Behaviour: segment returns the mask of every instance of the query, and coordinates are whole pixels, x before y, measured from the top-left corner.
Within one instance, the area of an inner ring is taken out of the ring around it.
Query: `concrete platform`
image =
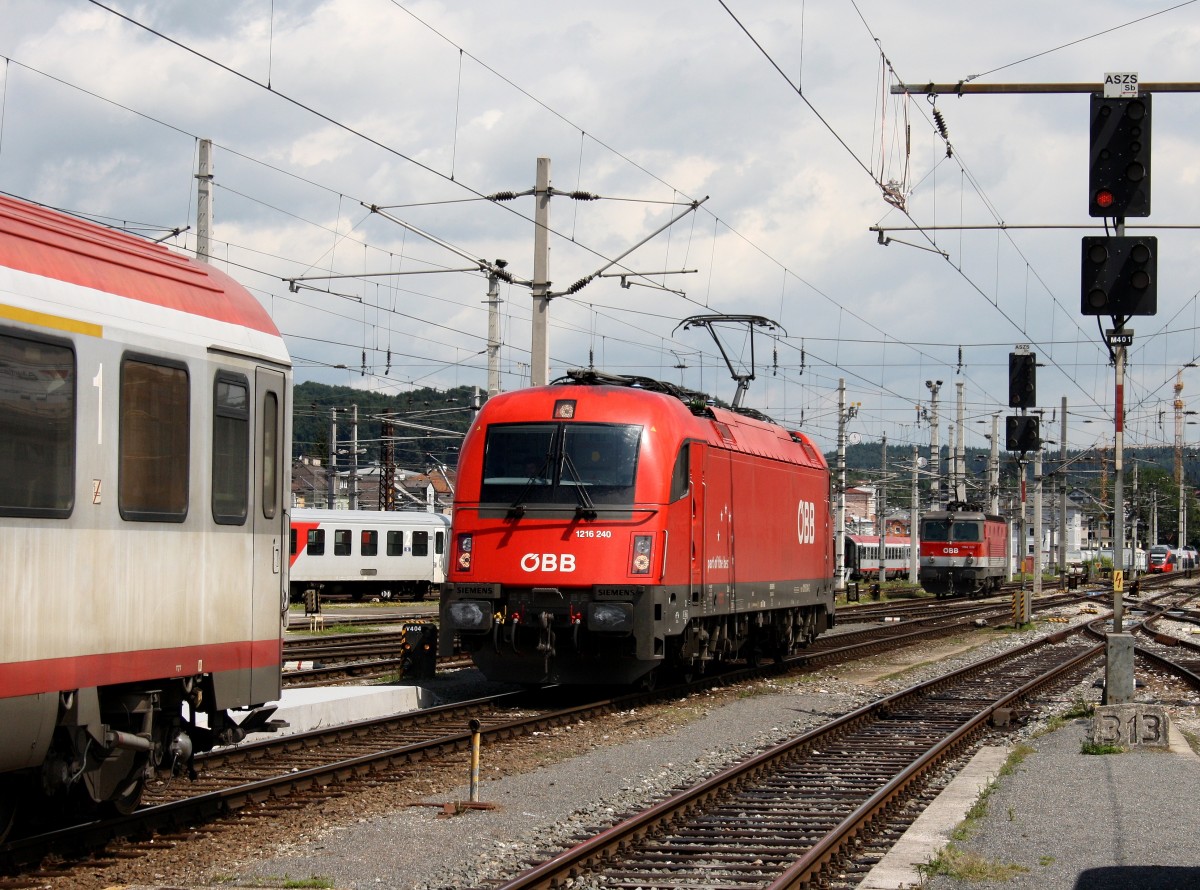
[[[430,698],[429,691],[417,686],[390,685],[386,686],[357,686],[315,687],[284,690],[272,719],[286,721],[288,725],[276,733],[250,733],[248,740],[296,733],[415,710],[426,706]]]
[[[1086,739],[1089,721],[1081,720],[1031,742],[1034,750],[1013,773],[1000,780],[985,815],[963,846],[996,861],[1023,864],[1022,872],[999,883],[994,878],[969,881],[943,877],[923,878],[916,867],[931,861],[950,840],[952,832],[999,773],[1009,754],[1005,747],[984,747],[863,880],[857,890],[972,890],[999,886],[1045,890],[1185,890],[1200,887],[1200,860],[1191,835],[1200,815],[1200,760],[1173,723],[1170,728],[1170,750],[1141,750],[1122,754],[1089,756],[1080,753],[1080,742]]]

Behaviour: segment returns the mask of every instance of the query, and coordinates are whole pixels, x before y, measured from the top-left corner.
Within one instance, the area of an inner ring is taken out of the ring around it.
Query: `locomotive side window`
[[[314,528],[308,530],[306,548],[306,554],[313,556],[320,556],[324,555],[325,549],[325,534],[324,529]]]
[[[293,526],[290,530],[290,555],[295,555],[297,552],[297,530]]]
[[[363,556],[376,556],[378,551],[378,532],[375,530],[362,530],[360,541],[360,554]]]
[[[403,538],[403,532],[395,530],[388,530],[386,540],[386,556],[402,556],[404,551]]]
[[[429,555],[429,533],[424,531],[414,531],[411,536],[412,555],[421,557]]]
[[[74,352],[67,346],[6,335],[0,335],[0,458],[0,515],[21,516],[68,517],[73,507],[76,413],[76,373]]]
[[[675,502],[687,495],[689,488],[689,461],[690,449],[686,442],[680,449],[675,462],[672,475],[670,498],[670,502]]]
[[[190,403],[188,373],[181,364],[130,358],[122,360],[120,389],[118,506],[121,516],[128,520],[182,522],[187,516],[190,427]]]
[[[218,524],[243,525],[247,517],[250,456],[249,432],[250,428],[249,385],[245,376],[218,372],[214,384],[214,407],[212,469],[212,508],[214,521]]]
[[[352,543],[352,532],[348,529],[336,529],[334,532],[334,556],[346,556],[351,555]]]

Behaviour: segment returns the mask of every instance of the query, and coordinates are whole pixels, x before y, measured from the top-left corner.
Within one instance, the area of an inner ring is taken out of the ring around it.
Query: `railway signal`
[[[1010,451],[1029,452],[1039,450],[1041,446],[1040,431],[1040,418],[1036,416],[1007,416],[1006,421],[1006,450]]]
[[[1153,236],[1084,236],[1082,240],[1081,263],[1081,313],[1086,315],[1128,316],[1157,314],[1157,238]]]
[[[1036,355],[1029,352],[1014,352],[1009,354],[1009,406],[1017,408],[1033,408],[1036,404]]]
[[[1098,92],[1091,95],[1090,163],[1089,170],[1089,214],[1093,217],[1144,217],[1150,215],[1151,129],[1151,94],[1145,93],[1131,97],[1106,97]]]

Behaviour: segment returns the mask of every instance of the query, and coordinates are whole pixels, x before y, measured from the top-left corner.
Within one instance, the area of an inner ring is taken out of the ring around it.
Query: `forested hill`
[[[430,455],[451,468],[457,464],[458,446],[470,423],[476,390],[471,386],[444,390],[424,388],[391,395],[306,381],[294,388],[292,448],[293,457],[311,457],[325,462],[328,458],[334,407],[337,411],[338,449],[351,449],[353,406],[357,406],[359,448],[363,449],[358,462],[359,466],[369,466],[379,460],[382,425],[385,418],[394,423],[395,461],[398,467],[423,470],[431,465]],[[338,459],[344,465],[345,455]]]

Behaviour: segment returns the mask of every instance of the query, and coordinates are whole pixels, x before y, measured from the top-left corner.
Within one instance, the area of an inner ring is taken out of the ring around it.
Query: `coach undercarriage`
[[[97,810],[127,815],[139,805],[147,781],[158,772],[194,777],[193,753],[244,740],[249,727],[269,729],[266,719],[274,709],[256,711],[239,725],[224,710],[206,710],[205,703],[214,701],[210,677],[161,680],[149,688],[139,685],[80,689],[57,694],[57,714],[44,756],[37,768],[9,773],[0,779],[0,840],[19,818],[35,826],[50,818],[53,824],[90,817]],[[207,725],[193,720],[197,713],[205,714]]]

